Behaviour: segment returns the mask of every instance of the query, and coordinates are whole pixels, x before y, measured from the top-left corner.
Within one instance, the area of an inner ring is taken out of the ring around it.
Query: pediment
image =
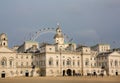
[[[109,56],[119,56],[120,58],[120,53],[116,52],[112,52]]]
[[[7,52],[5,53],[10,52],[15,52],[13,51],[7,47],[0,47],[0,52]]]

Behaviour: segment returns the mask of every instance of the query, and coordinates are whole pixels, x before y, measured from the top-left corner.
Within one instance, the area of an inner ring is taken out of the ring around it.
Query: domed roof
[[[5,33],[1,33],[0,36],[6,35],[5,36],[7,35]]]
[[[3,34],[0,34],[0,40],[7,40],[7,35],[5,33],[1,33]]]

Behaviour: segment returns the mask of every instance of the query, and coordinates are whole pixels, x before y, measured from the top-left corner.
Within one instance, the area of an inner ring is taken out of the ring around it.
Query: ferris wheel
[[[26,40],[35,41],[36,41],[36,39],[40,37],[42,34],[49,33],[56,33],[56,28],[45,28],[38,30],[39,31],[29,33]],[[68,37],[69,36],[63,33],[64,39],[65,37],[65,42],[70,42],[74,39],[71,38],[71,39]]]

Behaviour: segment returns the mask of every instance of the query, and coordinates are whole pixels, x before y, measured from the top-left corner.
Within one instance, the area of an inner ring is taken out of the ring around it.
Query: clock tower
[[[55,41],[55,44],[59,44],[60,45],[64,44],[64,35],[62,33],[62,29],[61,31],[60,25],[57,25],[56,33],[54,37]]]

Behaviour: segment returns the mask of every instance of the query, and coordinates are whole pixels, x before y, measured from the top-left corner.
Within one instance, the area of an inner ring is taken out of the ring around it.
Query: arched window
[[[75,66],[75,60],[73,60],[73,66]]]
[[[71,60],[69,59],[67,59],[67,64],[68,66],[71,65]]]
[[[113,60],[110,60],[110,64],[112,68],[113,65]]]
[[[65,66],[65,60],[63,60],[63,66]]]
[[[10,63],[10,67],[12,67],[13,61],[11,60],[8,62]]]
[[[80,65],[80,61],[78,59],[77,64],[79,67]]]
[[[10,57],[9,60],[9,66],[12,67],[13,65],[13,57]]]
[[[115,60],[115,66],[118,66],[118,62],[119,61]]]
[[[49,60],[49,64],[50,66],[53,65],[53,60],[52,56]]]
[[[86,57],[85,66],[89,66],[89,59],[87,58]]]
[[[56,66],[60,65],[59,64],[59,61],[57,59],[56,61]]]
[[[3,67],[7,66],[7,59],[5,58],[4,57],[1,61],[1,64]]]

